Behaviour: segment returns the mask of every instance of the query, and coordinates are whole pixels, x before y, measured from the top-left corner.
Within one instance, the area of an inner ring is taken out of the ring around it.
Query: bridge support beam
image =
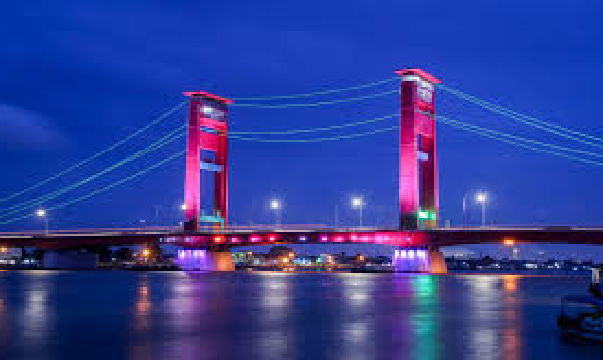
[[[234,271],[235,268],[230,251],[213,251],[202,249],[182,249],[178,251],[176,263],[179,268],[185,271],[218,271],[222,272],[227,271]]]
[[[76,250],[54,250],[52,251],[48,250],[44,252],[42,262],[43,268],[48,269],[93,269],[97,267],[99,259],[99,255],[91,252],[80,252]]]
[[[397,272],[424,272],[436,274],[443,274],[447,273],[447,269],[444,256],[439,248],[432,247],[422,248],[396,248],[393,257],[392,262]]]

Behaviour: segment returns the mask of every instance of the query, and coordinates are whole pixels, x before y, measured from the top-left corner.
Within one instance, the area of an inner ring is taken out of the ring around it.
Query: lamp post
[[[270,206],[271,210],[275,211],[276,226],[279,227],[281,222],[280,215],[281,207],[282,209],[281,202],[277,199],[272,199],[270,202]]]
[[[463,196],[462,202],[463,216],[463,227],[466,227],[467,225],[467,194],[466,192]]]
[[[485,207],[487,200],[487,195],[485,192],[481,191],[477,193],[475,199],[478,204],[481,204],[482,210],[482,227],[486,226],[485,225]]]
[[[43,219],[45,222],[45,234],[48,235],[48,219],[46,210],[42,209],[38,209],[37,211],[36,209],[36,216]]]
[[[363,213],[364,202],[362,197],[358,196],[354,196],[351,200],[351,204],[352,208],[360,210],[359,211],[359,221],[360,227],[362,227]]]

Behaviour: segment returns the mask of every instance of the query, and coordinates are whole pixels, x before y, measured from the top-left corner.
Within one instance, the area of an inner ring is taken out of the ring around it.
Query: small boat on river
[[[588,340],[603,341],[603,293],[600,281],[600,273],[601,269],[593,269],[593,279],[589,288],[590,295],[575,295],[565,296],[561,302],[561,312],[557,319],[557,326],[566,334],[579,337]]]

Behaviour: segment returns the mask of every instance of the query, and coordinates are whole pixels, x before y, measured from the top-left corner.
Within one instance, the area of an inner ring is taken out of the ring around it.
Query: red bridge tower
[[[227,121],[228,109],[227,105],[233,101],[204,92],[186,92],[183,94],[190,98],[188,135],[186,165],[185,194],[185,216],[184,231],[195,231],[199,230],[202,215],[201,210],[201,170],[211,171],[215,173],[213,204],[214,213],[203,217],[219,221],[226,225],[228,220],[228,164],[227,160],[228,142],[228,125]],[[202,151],[214,152],[214,160],[202,158]]]
[[[400,146],[399,198],[400,214],[400,227],[407,230],[437,228],[439,213],[437,172],[435,112],[435,98],[434,85],[442,82],[421,69],[403,69],[395,72],[401,76],[401,123]]]

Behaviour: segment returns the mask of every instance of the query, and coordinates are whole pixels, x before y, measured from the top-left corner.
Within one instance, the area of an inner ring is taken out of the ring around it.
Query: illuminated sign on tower
[[[405,229],[420,229],[437,227],[438,221],[438,195],[435,116],[435,100],[434,85],[440,83],[440,80],[420,69],[403,69],[395,72],[401,76],[401,118],[400,151],[399,194],[400,218],[400,228]]]
[[[189,97],[189,120],[186,165],[185,194],[185,216],[184,231],[195,231],[199,230],[202,215],[201,210],[201,170],[214,172],[213,214],[203,217],[207,219],[215,219],[225,225],[228,219],[228,125],[227,120],[228,110],[227,105],[233,101],[204,92],[186,92],[183,94]],[[201,158],[202,151],[209,151],[214,153],[213,160]]]

